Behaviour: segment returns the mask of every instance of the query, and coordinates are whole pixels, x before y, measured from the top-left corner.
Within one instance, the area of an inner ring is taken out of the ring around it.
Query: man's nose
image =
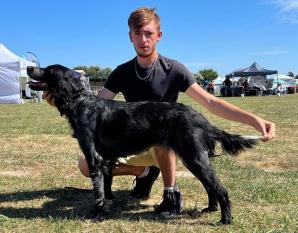
[[[140,33],[140,39],[144,42],[148,40],[148,36],[147,38],[146,33]]]

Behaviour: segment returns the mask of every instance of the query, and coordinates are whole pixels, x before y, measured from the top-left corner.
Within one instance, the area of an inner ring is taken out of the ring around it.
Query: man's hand
[[[53,92],[47,90],[43,92],[43,97],[47,102],[48,104],[52,106],[56,106],[55,104],[55,100],[53,94]]]
[[[267,141],[272,139],[276,137],[275,130],[275,124],[271,122],[264,120],[258,117],[257,116],[254,126],[257,130],[263,134],[263,141]]]

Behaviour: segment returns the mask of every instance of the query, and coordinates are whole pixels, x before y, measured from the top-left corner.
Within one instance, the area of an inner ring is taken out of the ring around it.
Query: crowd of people
[[[213,80],[210,81],[206,79],[203,80],[200,85],[209,93],[212,94],[220,95],[224,97],[235,96],[246,96],[251,95],[249,96],[264,95],[278,95],[290,93],[291,94],[293,93],[292,89],[298,89],[298,86],[291,86],[287,84],[283,84],[279,83],[273,85],[271,79],[271,85],[269,80],[265,80],[264,76],[264,82],[251,82],[249,77],[239,78],[234,80],[228,77],[219,84],[215,85],[215,81]]]

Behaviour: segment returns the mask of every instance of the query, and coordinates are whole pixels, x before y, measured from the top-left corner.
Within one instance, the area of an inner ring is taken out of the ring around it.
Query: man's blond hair
[[[130,31],[139,29],[144,25],[149,23],[153,20],[154,20],[157,26],[158,32],[160,29],[160,18],[157,13],[156,10],[156,8],[140,7],[131,13],[129,18],[128,21],[128,25],[130,29]]]

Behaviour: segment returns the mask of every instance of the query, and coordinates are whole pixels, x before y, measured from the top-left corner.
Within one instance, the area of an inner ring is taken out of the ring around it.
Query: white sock
[[[179,187],[176,185],[174,186],[164,187],[164,191],[179,191]]]
[[[139,179],[147,176],[149,172],[150,168],[149,167],[145,167],[145,168],[142,174],[136,177]]]

